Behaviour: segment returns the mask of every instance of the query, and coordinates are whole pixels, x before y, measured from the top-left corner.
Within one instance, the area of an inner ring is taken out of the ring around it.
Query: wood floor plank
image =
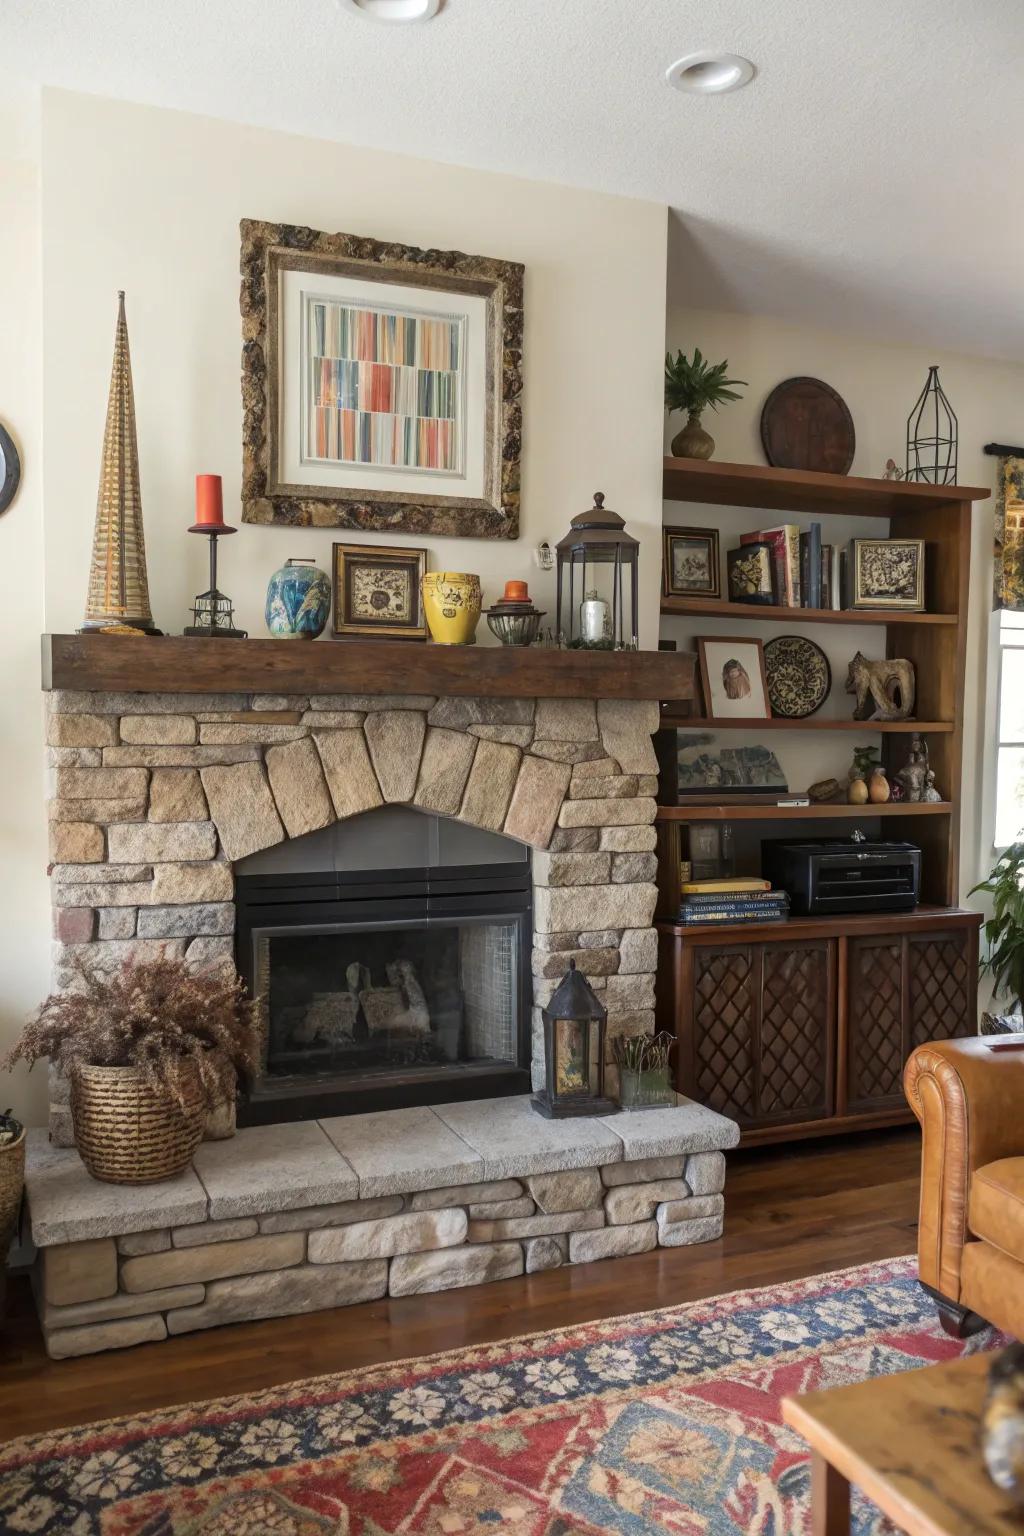
[[[0,1328],[0,1439],[226,1395],[253,1392],[286,1382],[709,1297],[728,1291],[768,1285],[915,1251],[920,1137],[914,1127],[827,1142],[760,1148],[729,1155],[725,1236],[718,1242],[547,1272],[467,1290],[365,1304],[329,1312],[226,1327],[115,1353],[59,1362],[46,1359],[26,1280],[16,1278],[10,1286],[8,1314]]]

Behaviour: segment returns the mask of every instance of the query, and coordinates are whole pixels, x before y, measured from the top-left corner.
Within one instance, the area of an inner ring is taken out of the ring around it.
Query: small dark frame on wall
[[[702,597],[716,600],[721,597],[719,534],[717,529],[698,527],[666,526],[663,530],[663,595],[671,597]]]
[[[427,630],[423,615],[421,588],[426,566],[426,551],[422,549],[381,548],[335,543],[333,547],[334,583],[334,634],[341,636],[426,640]]]
[[[20,484],[21,470],[20,458],[16,446],[6,429],[0,424],[0,514],[7,510],[15,498]]]
[[[525,268],[521,264],[453,251],[431,250],[298,226],[244,219],[240,224],[243,430],[242,519],[249,523],[329,527],[513,540],[519,532]]]

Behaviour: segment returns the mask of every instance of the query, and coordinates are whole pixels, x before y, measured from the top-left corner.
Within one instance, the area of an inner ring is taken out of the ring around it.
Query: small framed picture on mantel
[[[426,565],[426,550],[414,548],[375,547],[337,543],[333,546],[334,566],[334,634],[343,637],[426,640],[427,632],[422,610],[421,587]]]

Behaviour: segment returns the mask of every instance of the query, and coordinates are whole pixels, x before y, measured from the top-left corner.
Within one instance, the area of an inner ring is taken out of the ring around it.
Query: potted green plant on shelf
[[[669,412],[683,411],[687,413],[687,423],[671,441],[672,456],[707,460],[713,456],[715,440],[701,425],[702,414],[708,407],[716,411],[720,403],[739,400],[743,397],[733,387],[747,382],[726,377],[728,359],[712,366],[696,346],[691,360],[681,349],[673,360],[671,353],[665,355],[665,404]]]
[[[619,1097],[622,1108],[627,1110],[660,1107],[673,1104],[675,1100],[670,1078],[670,1056],[675,1043],[674,1037],[667,1031],[656,1035],[618,1036],[612,1040],[613,1058],[619,1070]]]
[[[983,926],[986,948],[980,970],[992,978],[994,998],[1008,1000],[1013,1023],[1004,1027],[1024,1029],[1021,1011],[1024,1006],[1024,840],[1005,848],[987,879],[974,887],[969,894],[983,893],[992,897],[992,913]],[[998,1016],[984,1015],[999,1033]]]
[[[202,1138],[208,1115],[234,1096],[237,1080],[254,1070],[257,1041],[257,1009],[234,970],[220,965],[196,973],[179,957],[164,955],[149,961],[127,962],[109,975],[76,957],[71,987],[47,998],[1,1065],[47,1057],[69,1078],[74,1139],[86,1167],[96,1179],[118,1183],[145,1183],[171,1177],[185,1169]]]

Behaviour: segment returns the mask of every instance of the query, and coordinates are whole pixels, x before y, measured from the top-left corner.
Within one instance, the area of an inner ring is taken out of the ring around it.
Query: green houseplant
[[[187,1166],[202,1137],[208,1114],[234,1095],[237,1078],[253,1071],[257,1044],[257,1010],[233,969],[218,967],[195,973],[182,958],[163,955],[149,962],[127,962],[112,973],[89,968],[85,959],[75,958],[71,987],[47,997],[1,1065],[49,1057],[69,1079],[76,1145],[91,1175],[106,1182],[143,1183],[171,1177]]]
[[[984,924],[986,951],[980,969],[992,979],[994,996],[1009,999],[1016,1011],[1024,1004],[1024,840],[1005,848],[987,879],[975,886],[969,894],[984,893],[992,897],[992,914]]]
[[[687,412],[687,423],[671,441],[672,456],[709,460],[714,451],[715,441],[701,425],[701,416],[708,407],[716,411],[720,403],[739,400],[742,396],[733,387],[747,382],[726,377],[728,360],[712,365],[695,346],[692,360],[681,349],[674,358],[667,352],[665,363],[665,402],[668,412],[683,411]]]

